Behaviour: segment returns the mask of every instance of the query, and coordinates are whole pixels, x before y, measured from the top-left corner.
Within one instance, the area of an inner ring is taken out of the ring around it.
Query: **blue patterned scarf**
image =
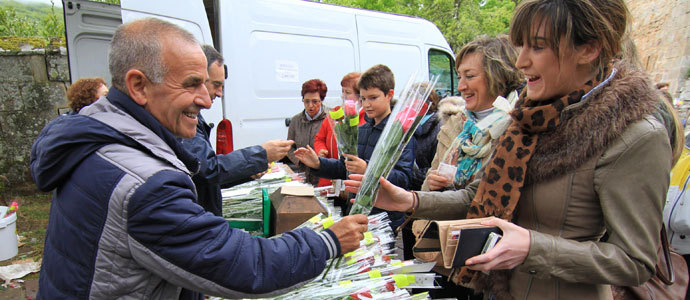
[[[446,161],[457,162],[457,169],[455,174],[454,183],[457,186],[463,186],[472,179],[476,172],[481,169],[483,159],[492,153],[492,140],[502,135],[509,124],[510,118],[508,114],[517,98],[517,93],[514,92],[509,95],[508,100],[499,96],[494,103],[494,110],[482,120],[478,120],[473,112],[463,110],[466,117],[463,128],[449,149],[450,155],[457,154],[457,160],[448,157],[443,160]]]

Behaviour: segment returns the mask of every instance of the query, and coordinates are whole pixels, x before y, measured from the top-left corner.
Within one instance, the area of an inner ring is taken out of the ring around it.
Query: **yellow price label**
[[[395,262],[392,262],[391,265],[398,267],[402,267],[403,265],[403,263],[399,261]]]
[[[332,111],[329,112],[331,118],[335,120],[344,117],[344,112],[341,106],[338,110]]]
[[[334,224],[334,220],[330,217],[325,219],[324,220],[323,225],[324,229],[326,229],[333,225]]]
[[[373,239],[369,238],[365,238],[364,241],[365,245],[369,245],[374,243],[376,241]]]
[[[318,215],[316,215],[314,216],[308,220],[310,222],[315,224],[319,222],[320,220],[321,222],[321,217]]]
[[[407,280],[407,276],[404,274],[397,274],[392,276],[398,288],[402,288],[410,284],[408,282]]]
[[[340,281],[339,284],[341,286],[348,286],[352,284],[352,281],[350,280],[343,280],[345,281]]]
[[[349,257],[354,255],[355,256],[359,256],[365,254],[365,251],[361,250],[355,250],[357,251],[352,251],[345,254],[344,253],[344,257]]]
[[[381,277],[381,273],[380,270],[373,270],[368,272],[369,278],[373,279],[374,278],[379,278]]]
[[[355,263],[356,262],[358,261],[354,258],[349,259],[346,263],[347,265],[351,265]]]
[[[350,127],[355,127],[359,125],[359,119],[358,117],[354,117],[350,119],[349,122]]]
[[[373,234],[369,231],[365,232],[364,231],[364,235],[363,233],[365,239],[373,239]]]

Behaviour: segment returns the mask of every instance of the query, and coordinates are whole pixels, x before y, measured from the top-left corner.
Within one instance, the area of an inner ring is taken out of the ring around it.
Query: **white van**
[[[108,44],[116,27],[122,23],[144,17],[155,16],[175,23],[190,31],[202,43],[214,45],[223,54],[229,73],[222,101],[216,100],[210,109],[201,112],[207,122],[218,124],[225,119],[220,129],[236,149],[261,144],[267,140],[287,137],[287,120],[303,109],[300,92],[302,83],[316,77],[326,82],[329,89],[325,102],[329,108],[339,104],[340,98],[340,80],[347,73],[354,71],[362,72],[376,64],[386,64],[395,74],[398,94],[412,73],[441,74],[436,91],[445,95],[453,93],[456,83],[452,50],[436,26],[424,19],[298,0],[146,0],[121,0],[121,6],[85,1],[63,0],[68,53],[72,80],[88,76],[102,76],[110,80],[107,68]],[[210,138],[215,141],[215,127]]]

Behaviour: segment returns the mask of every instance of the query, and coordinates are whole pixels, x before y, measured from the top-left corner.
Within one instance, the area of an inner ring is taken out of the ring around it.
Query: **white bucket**
[[[12,215],[0,219],[0,261],[9,259],[17,255],[18,251],[18,242],[16,232],[16,226],[17,214],[13,213]],[[8,208],[4,206],[0,206],[0,212],[4,211]]]

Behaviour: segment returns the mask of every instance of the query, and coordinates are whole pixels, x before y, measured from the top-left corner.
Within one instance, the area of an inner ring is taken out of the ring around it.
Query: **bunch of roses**
[[[371,211],[379,186],[379,178],[388,176],[423,118],[426,114],[429,108],[428,96],[434,89],[438,76],[434,76],[428,84],[418,83],[413,74],[401,93],[401,97],[396,104],[382,133],[375,147],[362,180],[359,192],[349,214],[367,214]]]

